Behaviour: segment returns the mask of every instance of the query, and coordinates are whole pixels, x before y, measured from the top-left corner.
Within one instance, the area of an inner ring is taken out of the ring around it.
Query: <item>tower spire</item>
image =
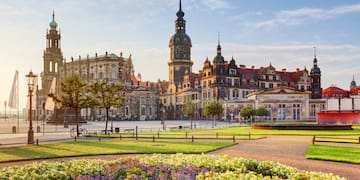
[[[218,32],[218,39],[217,52],[218,55],[221,55],[221,51],[220,38],[220,32]]]
[[[314,51],[314,58],[316,58],[316,46],[313,47]]]
[[[55,13],[53,9],[52,16],[52,20],[49,25],[51,28],[52,29],[56,29],[57,28],[57,24],[55,20]]]
[[[180,0],[179,5],[179,11],[182,11],[182,4],[181,0]]]

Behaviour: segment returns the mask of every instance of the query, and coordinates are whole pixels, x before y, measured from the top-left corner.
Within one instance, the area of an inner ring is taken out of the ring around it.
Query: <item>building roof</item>
[[[341,89],[341,88],[335,86],[331,86],[329,87],[328,87],[324,89],[323,88],[322,95],[324,97],[349,97],[349,91]]]
[[[350,92],[351,95],[359,95],[360,90],[360,86],[356,86],[358,87],[355,87],[353,91]]]

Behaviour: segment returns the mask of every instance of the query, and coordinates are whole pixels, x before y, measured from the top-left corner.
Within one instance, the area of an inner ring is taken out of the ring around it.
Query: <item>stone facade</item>
[[[96,81],[105,81],[111,83],[115,83],[119,82],[123,84],[126,90],[125,103],[122,108],[110,108],[110,115],[111,119],[122,120],[150,120],[159,119],[159,94],[162,86],[158,86],[161,82],[157,83],[143,82],[142,83],[140,75],[135,79],[131,53],[128,57],[124,57],[122,52],[118,55],[106,52],[102,55],[95,54],[95,56],[91,56],[87,55],[85,59],[80,56],[75,60],[72,56],[70,61],[68,62],[63,58],[60,41],[61,37],[60,33],[57,29],[57,24],[55,21],[55,16],[53,12],[53,18],[50,24],[50,29],[47,33],[46,37],[47,41],[43,57],[44,61],[44,69],[41,75],[42,86],[40,90],[37,91],[37,114],[39,119],[42,118],[49,120],[54,117],[54,110],[45,110],[44,105],[48,94],[49,94],[51,84],[54,78],[56,78],[56,87],[53,93],[59,96],[60,90],[60,83],[68,73],[76,73],[78,74],[89,83]],[[105,109],[90,108],[88,109],[82,109],[81,114],[82,118],[88,120],[105,120]]]
[[[285,87],[295,90],[300,94],[304,93],[310,94],[307,101],[301,99],[302,103],[296,105],[296,109],[300,111],[300,117],[309,117],[309,99],[321,99],[321,73],[320,69],[317,65],[318,61],[314,52],[313,66],[310,72],[305,68],[292,71],[288,71],[285,69],[278,70],[270,64],[265,67],[255,68],[254,66],[248,67],[244,65],[237,65],[236,61],[233,57],[228,61],[222,56],[222,48],[219,40],[216,49],[216,54],[211,62],[208,57],[205,59],[203,67],[198,73],[192,72],[191,51],[191,46],[190,37],[185,34],[185,22],[183,19],[184,13],[181,8],[181,0],[180,7],[177,13],[178,18],[175,22],[176,34],[172,36],[169,44],[170,52],[169,75],[169,85],[166,91],[161,93],[161,105],[163,105],[163,111],[166,112],[166,118],[175,119],[179,119],[184,118],[181,110],[187,100],[195,102],[197,110],[197,117],[202,117],[202,112],[205,105],[210,101],[219,101],[232,104],[239,102],[244,102],[248,103],[249,94]],[[239,111],[234,109],[228,111],[231,115],[226,114],[226,117],[235,117]],[[176,52],[175,49],[182,44],[186,44],[186,50]],[[291,117],[284,111],[285,115],[278,118],[278,115],[270,116],[279,119],[287,119]],[[187,41],[178,39],[178,44],[175,45],[176,37],[180,37],[179,33],[181,33],[181,37],[187,39]],[[181,62],[181,66],[175,66],[175,62]],[[280,96],[287,96],[283,94],[276,98],[285,100]],[[180,70],[174,74],[174,69]],[[300,110],[297,105],[302,105]],[[240,104],[236,107],[244,106]],[[286,108],[289,104],[285,103]],[[178,57],[186,57],[185,59]],[[274,113],[279,111],[275,110]]]

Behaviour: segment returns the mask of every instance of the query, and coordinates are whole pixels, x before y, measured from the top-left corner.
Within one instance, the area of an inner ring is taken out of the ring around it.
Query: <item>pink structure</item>
[[[317,118],[318,124],[360,124],[360,112],[318,112],[317,114]]]

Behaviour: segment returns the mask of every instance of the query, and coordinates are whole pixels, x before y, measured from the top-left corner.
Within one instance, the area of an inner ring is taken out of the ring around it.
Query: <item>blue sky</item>
[[[312,0],[304,1],[272,0],[254,0],[250,1],[234,0],[183,0],[183,8],[187,22],[187,34],[191,37],[193,45],[191,58],[194,62],[193,69],[196,72],[202,68],[203,62],[207,56],[211,59],[216,55],[217,33],[221,32],[221,41],[224,59],[228,60],[233,56],[238,64],[257,67],[266,66],[271,62],[278,70],[285,68],[289,71],[304,67],[311,68],[313,56],[313,46],[317,46],[317,54],[322,74],[322,88],[334,85],[348,89],[353,74],[360,84],[359,64],[360,52],[360,27],[357,22],[360,17],[360,1],[342,0]],[[0,76],[3,86],[0,90],[0,103],[8,100],[15,69],[20,70],[20,107],[24,107],[26,100],[26,84],[24,75],[31,69],[38,74],[42,71],[43,63],[42,54],[45,47],[45,33],[51,18],[52,9],[56,14],[56,20],[61,30],[63,55],[68,61],[71,56],[102,54],[106,51],[118,54],[122,51],[125,56],[132,54],[136,73],[140,72],[144,80],[168,79],[169,38],[174,32],[175,13],[178,9],[178,0],[79,0],[75,1],[71,0],[60,1],[56,0],[43,1],[37,0],[1,0],[0,5],[0,58],[2,63]]]

